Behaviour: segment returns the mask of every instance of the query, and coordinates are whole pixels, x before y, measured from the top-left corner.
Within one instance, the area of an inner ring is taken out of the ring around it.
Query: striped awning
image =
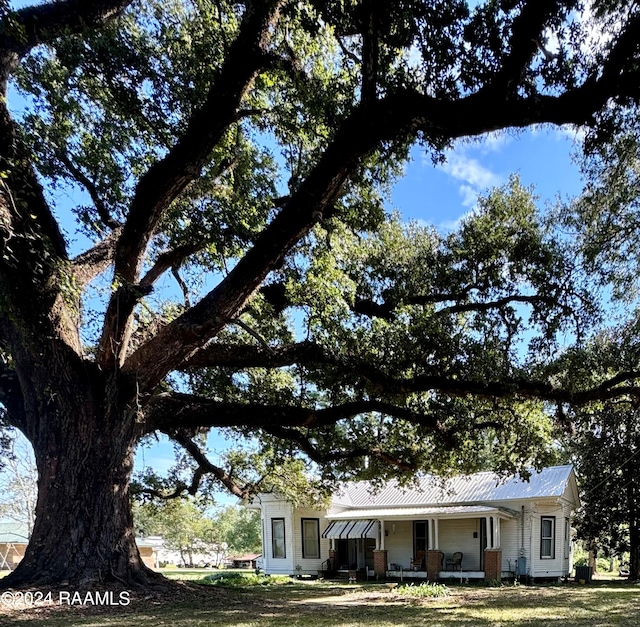
[[[322,534],[322,538],[334,539],[377,538],[377,520],[368,520],[338,520],[331,522]]]

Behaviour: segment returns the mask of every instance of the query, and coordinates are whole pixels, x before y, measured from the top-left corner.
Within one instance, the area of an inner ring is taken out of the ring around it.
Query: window
[[[302,518],[302,558],[320,558],[320,544],[319,523],[319,519],[315,518]]]
[[[418,551],[426,551],[428,546],[428,521],[414,521],[413,525],[414,539],[414,556],[417,556]]]
[[[272,554],[273,558],[286,558],[285,537],[285,523],[284,518],[271,518],[272,534]]]
[[[541,534],[540,557],[543,559],[555,559],[555,517],[541,517]]]

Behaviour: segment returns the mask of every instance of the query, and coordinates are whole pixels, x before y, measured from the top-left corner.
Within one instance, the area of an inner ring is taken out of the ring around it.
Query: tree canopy
[[[111,579],[146,586],[153,577],[142,565],[131,538],[130,483],[134,446],[154,433],[165,433],[194,459],[195,475],[181,487],[193,491],[206,473],[242,497],[277,466],[297,470],[310,461],[328,481],[355,476],[377,478],[429,469],[441,472],[473,469],[490,458],[496,467],[509,471],[546,460],[551,423],[537,402],[581,405],[635,391],[636,370],[612,373],[596,383],[571,380],[567,367],[552,363],[561,330],[580,341],[600,315],[568,244],[536,214],[532,193],[515,180],[487,195],[459,230],[449,235],[385,216],[384,200],[416,141],[436,161],[455,140],[539,124],[573,124],[591,128],[590,141],[596,144],[611,135],[616,113],[634,108],[639,92],[640,13],[623,3],[595,2],[592,17],[574,0],[499,0],[471,6],[460,0],[334,1],[66,0],[17,9],[3,3],[0,48],[0,116],[0,395],[8,423],[20,429],[33,445],[39,472],[39,500],[33,538],[25,557],[6,585]],[[212,426],[253,443],[258,466],[234,454],[226,465],[213,465],[198,440]],[[69,189],[83,190],[79,203],[63,201]],[[18,91],[25,99],[23,108],[8,104]],[[605,23],[611,37],[593,37]]]

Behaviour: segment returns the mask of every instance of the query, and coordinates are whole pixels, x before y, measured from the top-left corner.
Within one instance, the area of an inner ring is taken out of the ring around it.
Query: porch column
[[[439,519],[435,517],[434,522],[434,540],[433,547],[435,551],[439,551]]]
[[[374,550],[373,553],[374,567],[374,571],[377,578],[384,578],[388,569],[387,564],[387,550]]]
[[[502,565],[502,551],[499,549],[485,549],[484,560],[485,580],[494,581],[501,581]]]
[[[427,576],[428,580],[433,581],[437,581],[439,577],[439,573],[442,568],[444,554],[438,550],[427,550]]]
[[[427,520],[428,528],[428,535],[427,550],[431,550],[435,547],[433,546],[434,528],[434,519],[429,519]]]
[[[377,544],[376,549],[379,550],[385,550],[385,524],[384,520],[380,520],[380,526],[379,524],[380,530],[379,542],[375,543]]]

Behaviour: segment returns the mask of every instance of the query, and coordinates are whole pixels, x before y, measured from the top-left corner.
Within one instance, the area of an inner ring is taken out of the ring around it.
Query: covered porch
[[[363,509],[327,515],[329,523],[321,536],[330,540],[329,564],[337,572],[348,570],[350,578],[355,571],[368,578],[396,578],[401,580],[476,579],[500,579],[502,570],[501,529],[502,523],[513,520],[516,513],[502,508],[475,505],[466,506]]]

